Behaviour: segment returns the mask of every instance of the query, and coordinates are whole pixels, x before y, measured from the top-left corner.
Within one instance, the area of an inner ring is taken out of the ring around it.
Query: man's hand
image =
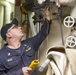
[[[45,5],[44,12],[45,18],[48,20],[52,19],[51,18],[50,6],[48,4],[46,7]]]
[[[32,69],[27,67],[23,67],[22,70],[24,75],[31,75],[33,70]]]

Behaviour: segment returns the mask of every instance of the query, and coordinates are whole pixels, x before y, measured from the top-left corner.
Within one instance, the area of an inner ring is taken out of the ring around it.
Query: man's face
[[[20,38],[21,39],[24,35],[22,31],[22,28],[20,26],[16,26],[14,23],[11,28],[8,29],[7,34],[10,34],[10,37],[15,38]]]

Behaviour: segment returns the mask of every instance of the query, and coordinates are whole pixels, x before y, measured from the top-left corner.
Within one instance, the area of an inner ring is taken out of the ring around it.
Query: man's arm
[[[37,33],[38,34],[33,37],[27,40],[35,47],[34,48],[36,51],[40,45],[47,36],[48,35],[50,31],[51,19],[51,13],[49,9],[51,8],[48,6],[47,5],[44,9],[44,12],[45,20],[41,28],[41,30]],[[30,41],[31,41],[32,42],[30,42]]]

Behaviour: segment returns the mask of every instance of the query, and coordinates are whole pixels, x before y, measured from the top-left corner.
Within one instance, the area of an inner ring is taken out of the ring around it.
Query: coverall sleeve
[[[50,26],[52,22],[50,19],[50,21],[46,19],[45,20],[40,30],[37,34],[38,35],[33,36],[35,37],[30,38],[32,43],[34,46],[35,50],[37,50],[40,45],[47,36],[49,34],[50,30]]]

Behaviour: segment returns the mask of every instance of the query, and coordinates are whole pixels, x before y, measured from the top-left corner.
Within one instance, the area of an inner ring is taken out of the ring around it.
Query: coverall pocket
[[[14,67],[18,65],[18,60],[16,59],[12,60],[14,59],[10,59],[13,61],[9,61],[6,63],[6,67],[9,69]]]
[[[34,55],[34,51],[32,50],[29,51],[25,54],[29,57],[32,57]]]

